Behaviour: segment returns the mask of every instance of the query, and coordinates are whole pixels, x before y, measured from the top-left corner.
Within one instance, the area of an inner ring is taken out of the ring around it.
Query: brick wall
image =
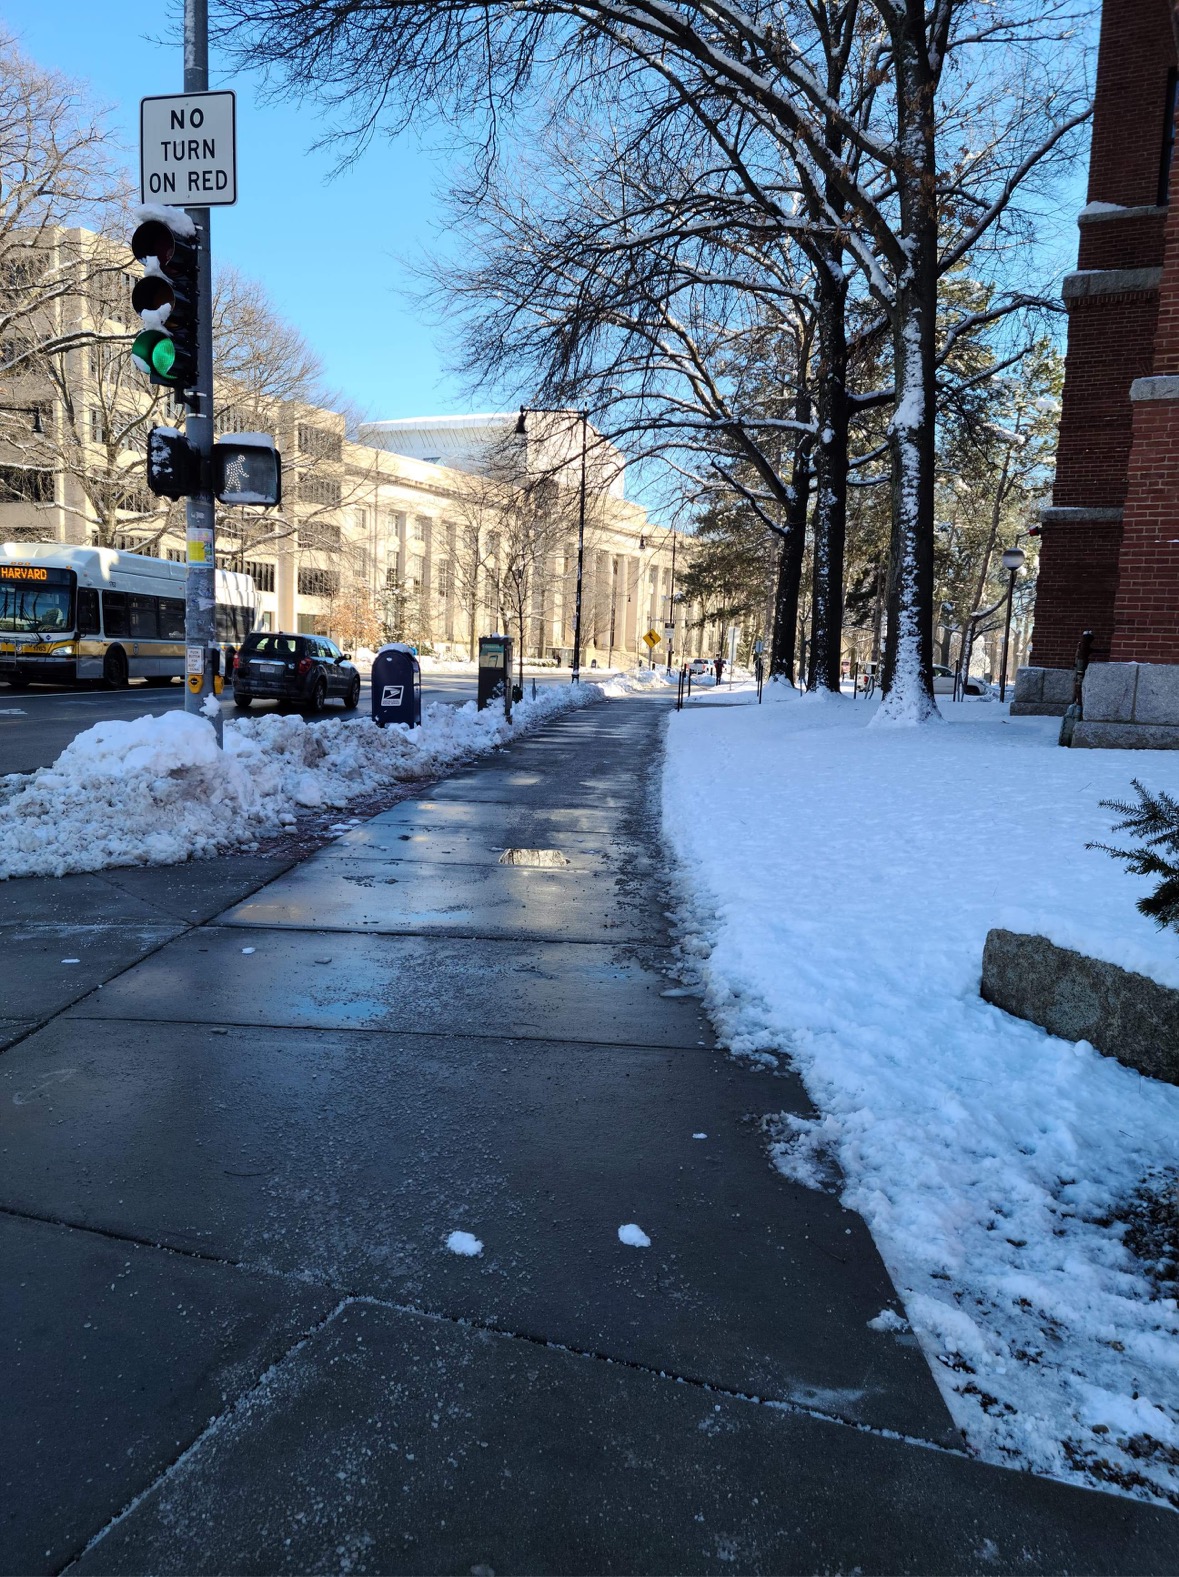
[[[1110,661],[1122,528],[1119,523],[1044,525],[1030,663],[1041,667],[1072,668],[1080,636],[1086,629],[1094,631],[1093,661]]]
[[[1152,371],[1157,294],[1144,292],[1086,297],[1069,303],[1069,331],[1053,504],[1076,507],[1118,507],[1124,503],[1132,435],[1132,415],[1129,393],[1131,381]]]
[[[1127,206],[1145,206],[1157,203],[1163,137],[1166,87],[1169,69],[1176,64],[1175,47],[1167,0],[1104,0],[1098,60],[1087,198]],[[1081,266],[1110,266],[1086,263]]]
[[[1169,210],[1158,205],[1168,75],[1177,57],[1166,0],[1104,0],[1090,159],[1088,199],[1139,211],[1127,214],[1100,213],[1080,220],[1079,270],[1164,269],[1159,287],[1118,290],[1114,279],[1087,278],[1080,283],[1091,292],[1070,298],[1068,346],[1053,506],[1077,511],[1125,509],[1123,520],[1045,519],[1031,660],[1037,666],[1071,667],[1082,631],[1093,630],[1095,660],[1124,660],[1124,648],[1147,637],[1155,649],[1171,639],[1164,631],[1170,584],[1179,588],[1179,565],[1157,559],[1157,489],[1141,517],[1130,478],[1152,470],[1154,445],[1171,437],[1128,398],[1132,381],[1159,371],[1156,334],[1173,343],[1179,370],[1179,269],[1172,284],[1167,264],[1179,251],[1169,231]]]

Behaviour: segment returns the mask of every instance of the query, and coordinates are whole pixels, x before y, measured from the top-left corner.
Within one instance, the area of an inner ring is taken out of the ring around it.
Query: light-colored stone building
[[[502,627],[523,638],[526,656],[568,662],[573,647],[582,432],[578,413],[530,414],[522,435],[514,413],[366,423],[350,436],[342,412],[284,401],[262,414],[249,386],[218,385],[217,431],[274,430],[284,462],[284,499],[277,510],[218,509],[218,561],[255,577],[267,626],[330,633],[350,647],[404,636],[441,655],[466,655],[480,636]],[[138,266],[110,241],[81,230],[41,235],[29,266],[44,275],[75,257],[103,265],[79,268],[80,289],[52,297],[25,326],[28,334],[65,343],[47,372],[36,364],[0,382],[0,541],[96,542],[183,561],[184,508],[150,496],[144,482],[143,457],[147,427],[176,420],[169,397],[153,391],[131,365],[126,336],[139,325],[129,301]],[[651,524],[642,508],[626,498],[624,457],[587,425],[587,492],[582,609],[582,664],[617,665],[648,658],[647,631],[661,635],[655,660],[664,660],[673,619],[675,657],[697,654],[703,637],[674,598],[675,555],[685,552],[684,539]]]

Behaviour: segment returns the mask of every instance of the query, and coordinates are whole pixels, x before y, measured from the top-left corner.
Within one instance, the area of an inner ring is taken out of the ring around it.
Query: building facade
[[[469,656],[480,636],[502,628],[518,636],[528,657],[568,663],[573,649],[581,469],[580,421],[575,412],[530,417],[526,434],[516,434],[516,413],[369,423],[351,436],[341,412],[288,400],[262,408],[248,384],[218,383],[215,419],[217,432],[273,430],[284,462],[284,503],[276,510],[218,508],[218,563],[253,575],[267,627],[330,633],[350,649],[404,637],[442,656]],[[44,306],[26,319],[25,334],[63,348],[30,361],[0,386],[0,540],[105,544],[184,561],[184,507],[149,495],[142,462],[150,424],[175,420],[170,407],[131,366],[126,337],[138,323],[129,303],[133,267],[111,243],[86,231],[42,233],[21,266],[40,278],[62,273],[62,258],[94,258],[103,266],[79,269],[77,290],[45,294]],[[626,498],[623,456],[590,428],[582,605],[582,664],[621,665],[648,658],[647,631],[659,634],[658,659],[665,659],[673,623],[675,656],[697,655],[707,636],[675,598],[674,561],[685,545]]]
[[[1085,685],[1084,726],[1073,735],[1077,745],[1179,746],[1179,196],[1174,158],[1177,54],[1174,12],[1167,0],[1104,0],[1095,95],[1087,204],[1080,214],[1078,267],[1062,284],[1070,326],[1053,503],[1042,512],[1042,546],[1030,668],[1018,680],[1015,711],[1063,712],[1072,698],[1072,668],[1082,632],[1092,631],[1092,662]]]

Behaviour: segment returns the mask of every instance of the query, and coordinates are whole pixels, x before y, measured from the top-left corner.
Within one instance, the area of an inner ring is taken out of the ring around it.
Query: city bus
[[[0,546],[0,680],[19,688],[35,681],[51,683],[92,682],[119,690],[135,677],[162,686],[183,675],[185,666],[185,565],[114,549],[4,541]],[[258,621],[258,594],[251,576],[216,570],[217,637],[224,656],[226,647],[238,647]]]

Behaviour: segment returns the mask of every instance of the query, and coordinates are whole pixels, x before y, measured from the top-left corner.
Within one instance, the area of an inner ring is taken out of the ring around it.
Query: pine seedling
[[[1164,791],[1151,792],[1135,778],[1131,784],[1138,797],[1136,802],[1102,800],[1101,805],[1118,813],[1123,819],[1113,825],[1112,832],[1128,832],[1140,841],[1129,849],[1095,843],[1087,844],[1088,848],[1101,850],[1124,862],[1134,874],[1160,878],[1153,892],[1137,901],[1138,910],[1160,926],[1179,930],[1179,802]]]

